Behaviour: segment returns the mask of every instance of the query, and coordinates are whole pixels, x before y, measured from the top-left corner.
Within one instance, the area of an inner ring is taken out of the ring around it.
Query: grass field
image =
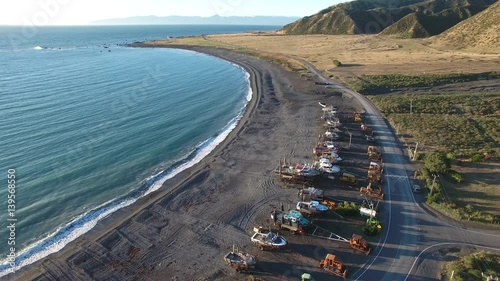
[[[460,183],[456,182],[448,176],[441,176],[440,182],[449,200],[455,204],[459,208],[464,208],[469,204],[476,210],[495,215],[500,218],[500,207],[498,203],[500,200],[500,163],[463,163],[459,165],[455,165],[451,168],[461,173],[464,177],[464,181]],[[462,219],[467,220],[464,216]]]
[[[475,73],[462,73],[440,74],[410,75],[395,74],[373,75],[363,75],[357,80],[353,81],[350,85],[353,89],[361,93],[367,94],[381,92],[388,92],[392,89],[404,88],[413,87],[411,88],[422,87],[431,87],[449,84],[461,83],[487,80],[500,79],[500,72],[494,71],[493,72]]]
[[[488,152],[500,156],[500,93],[463,93],[461,94],[425,94],[368,96],[384,114],[401,137],[407,142],[412,144],[419,143],[419,151],[424,154],[434,151],[439,151],[452,154],[459,160],[467,160],[472,156]],[[448,175],[441,176],[442,194],[445,200],[439,204],[432,204],[435,208],[453,217],[468,220],[463,211],[468,204],[475,210],[485,213],[475,216],[474,221],[489,223],[489,214],[500,216],[500,207],[497,203],[500,199],[500,164],[492,162],[478,163],[472,163],[460,161],[454,161],[452,169],[464,176],[463,182],[458,183]]]
[[[293,59],[294,57],[307,60],[324,72],[346,82],[350,82],[358,76],[365,75],[400,74],[414,75],[431,74],[468,73],[477,73],[497,71],[500,60],[499,52],[493,53],[449,51],[432,47],[428,41],[421,39],[396,39],[384,36],[370,35],[300,35],[294,36],[271,33],[248,33],[244,34],[228,34],[181,38],[159,41],[155,43],[169,44],[208,45],[242,51],[245,50],[263,54],[267,56],[281,56]],[[342,67],[335,66],[335,60],[342,62]]]
[[[453,280],[458,281],[464,281],[487,280],[482,276],[482,272],[487,276],[497,277],[500,272],[500,256],[490,253],[482,251],[484,252],[480,252],[471,254],[461,257],[454,261],[446,263],[444,266],[444,271],[443,275],[446,276],[451,277],[453,271]]]
[[[425,151],[437,150],[454,153],[460,157],[466,157],[474,154],[494,151],[496,155],[500,155],[500,93],[466,93],[462,94],[431,94],[380,96],[369,96],[375,105],[382,111],[398,133],[419,144]]]

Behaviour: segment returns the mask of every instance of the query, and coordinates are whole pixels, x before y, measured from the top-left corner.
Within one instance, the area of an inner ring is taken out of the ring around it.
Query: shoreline
[[[99,221],[96,226],[90,230],[69,243],[62,249],[21,268],[13,273],[9,273],[1,278],[13,278],[15,277],[23,279],[32,277],[37,264],[53,257],[59,258],[68,256],[69,252],[73,252],[74,247],[82,242],[88,240],[93,241],[97,240],[111,231],[147,207],[171,193],[175,193],[192,178],[200,174],[205,165],[205,161],[224,149],[235,137],[242,128],[244,123],[248,122],[249,117],[256,107],[261,93],[258,88],[255,69],[247,64],[226,56],[218,55],[206,50],[204,51],[192,46],[183,46],[179,45],[171,48],[191,51],[215,57],[236,65],[249,74],[249,81],[252,94],[252,98],[245,107],[244,111],[236,125],[224,139],[207,155],[197,163],[165,181],[160,188],[140,198],[129,206],[124,207],[120,209]],[[138,48],[157,48],[154,46],[128,46]],[[107,226],[103,228],[102,224],[111,223]]]

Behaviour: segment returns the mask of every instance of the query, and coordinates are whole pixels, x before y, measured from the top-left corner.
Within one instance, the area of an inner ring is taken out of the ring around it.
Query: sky
[[[94,20],[140,16],[147,16],[151,15],[160,16],[178,15],[183,16],[211,16],[215,15],[224,16],[297,16],[301,17],[313,14],[336,3],[345,2],[345,0],[315,0],[311,1],[301,0],[0,0],[0,25],[85,25]]]

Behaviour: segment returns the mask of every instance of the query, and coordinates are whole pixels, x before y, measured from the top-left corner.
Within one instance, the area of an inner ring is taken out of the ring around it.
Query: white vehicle
[[[370,218],[370,216],[374,218],[376,217],[376,211],[368,208],[362,207],[360,209],[360,215],[365,216],[369,216]]]
[[[296,209],[302,213],[307,214],[305,215],[310,215],[318,213],[323,213],[329,210],[327,206],[324,205],[319,203],[318,201],[302,202],[299,201],[296,206]]]

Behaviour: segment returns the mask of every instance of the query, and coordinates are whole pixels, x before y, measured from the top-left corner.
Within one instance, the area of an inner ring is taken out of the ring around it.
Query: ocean
[[[0,277],[12,270],[9,257],[14,246],[16,268],[24,266],[57,251],[95,226],[98,221],[119,209],[160,188],[165,181],[200,161],[222,141],[236,125],[251,97],[249,75],[240,67],[217,58],[185,50],[128,48],[124,44],[140,41],[192,35],[279,29],[275,26],[83,26],[79,27],[0,27],[0,54]],[[15,176],[15,184],[7,181]]]

